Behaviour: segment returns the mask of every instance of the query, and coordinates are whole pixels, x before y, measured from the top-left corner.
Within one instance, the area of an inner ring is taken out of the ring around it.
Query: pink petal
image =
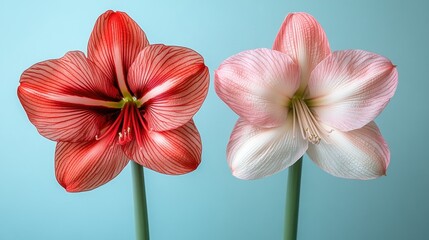
[[[384,108],[394,94],[397,86],[398,78],[398,74],[396,68],[388,59],[376,54],[359,50],[348,50],[335,52],[318,65],[313,72],[308,86],[309,94],[309,104],[316,113],[321,121],[328,125],[341,131],[347,131],[360,128],[373,120]]]
[[[299,68],[288,55],[269,49],[256,49],[242,52],[229,58],[222,63],[215,73],[215,89],[219,97],[236,113],[250,123],[262,127],[274,127],[285,123],[289,109],[289,103],[295,92],[299,86]]]
[[[109,78],[114,79],[119,75],[126,76],[129,68],[134,61],[140,51],[145,47],[149,45],[149,43],[144,32],[133,19],[130,18],[126,13],[117,11],[116,13],[111,10],[107,11],[98,18],[96,22],[88,43],[88,57],[97,64]],[[119,70],[115,68],[117,67],[121,68]]]
[[[314,17],[306,13],[292,13],[287,16],[282,25],[278,33],[273,46],[273,49],[289,54],[299,65],[301,70],[301,82],[300,91],[304,90],[306,86],[312,70],[326,57],[330,54],[330,47],[327,38],[323,29]]]
[[[18,96],[30,120],[37,128],[42,135],[54,141],[83,141],[93,139],[107,120],[103,115],[109,112],[109,108],[114,107],[118,104],[113,102],[121,98],[117,89],[113,87],[113,83],[108,79],[96,68],[94,64],[87,59],[82,52],[70,52],[60,59],[50,60],[38,63],[28,69],[22,74],[18,91]]]
[[[228,144],[227,153],[228,162],[234,176],[241,179],[256,179],[272,175],[294,164],[306,151],[308,144],[301,136],[298,129],[293,127],[292,118],[288,118],[284,125],[273,128],[261,128],[251,124],[240,118],[235,126]]]
[[[201,161],[202,148],[200,136],[197,129],[192,120],[190,122],[176,129],[162,132],[153,131],[145,132],[142,137],[143,146],[139,147],[135,142],[126,149],[125,150],[131,159],[145,167],[161,173],[175,175],[188,173],[196,169]]]
[[[156,131],[163,131],[173,129],[187,123],[199,109],[207,95],[209,84],[209,75],[208,68],[204,65],[204,61],[201,55],[190,49],[182,47],[159,45],[152,45],[145,48],[139,55],[130,69],[128,78],[130,89],[139,99],[145,112],[144,118],[147,120],[148,127]]]
[[[334,131],[330,135],[327,143],[323,141],[317,145],[310,144],[307,152],[312,160],[320,167],[327,172],[338,177],[363,180],[376,178],[385,175],[390,161],[390,151],[377,126],[374,122],[371,122],[362,128],[347,132]]]
[[[79,142],[75,143],[61,142],[57,144],[55,156],[55,171],[58,182],[69,192],[79,192],[91,190],[104,184],[116,177],[128,163],[127,158],[123,152],[120,145],[115,143],[114,140],[116,135],[103,138],[99,141],[95,140],[86,142]]]

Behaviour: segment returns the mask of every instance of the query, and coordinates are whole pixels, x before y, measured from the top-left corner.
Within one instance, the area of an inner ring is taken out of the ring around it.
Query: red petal
[[[305,88],[311,72],[317,64],[330,54],[330,47],[327,38],[323,29],[314,17],[306,13],[292,13],[287,16],[282,25],[274,42],[273,49],[289,54],[299,65],[301,69],[301,91]]]
[[[148,123],[148,127],[156,131],[163,131],[176,128],[188,122],[198,110],[201,106],[208,92],[209,80],[208,68],[204,65],[204,61],[201,55],[190,49],[182,47],[159,45],[152,45],[145,48],[139,55],[130,69],[128,79],[130,88],[142,104],[145,111],[144,117]]]
[[[126,77],[128,69],[134,61],[140,51],[149,44],[145,34],[138,24],[125,13],[121,12],[114,12],[109,10],[99,17],[96,22],[88,43],[88,57],[100,67],[106,75],[113,79],[115,79],[117,75],[115,68],[115,49],[117,49],[121,61],[123,74]]]
[[[115,144],[114,137],[106,137],[98,141],[96,140],[85,142],[70,143],[66,142],[60,142],[57,144],[55,156],[55,169],[58,182],[69,192],[79,192],[91,190],[105,184],[119,174],[126,165],[128,161],[119,144]]]
[[[142,139],[143,145],[141,148],[135,143],[126,149],[132,159],[138,163],[148,168],[161,173],[175,175],[188,173],[196,169],[201,161],[202,148],[200,136],[197,129],[192,120],[181,127],[168,131],[160,132],[152,131],[143,133]]]
[[[82,52],[70,52],[60,59],[50,60],[35,64],[24,72],[21,77],[18,89],[18,96],[30,120],[37,128],[42,135],[52,140],[59,141],[81,141],[93,139],[107,119],[103,115],[108,109],[108,107],[113,107],[116,103],[111,100],[121,99],[118,90],[114,88],[112,83],[96,68],[94,64],[87,59]]]

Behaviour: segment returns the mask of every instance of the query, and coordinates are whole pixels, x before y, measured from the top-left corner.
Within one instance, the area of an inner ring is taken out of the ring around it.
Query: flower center
[[[299,97],[293,97],[291,104],[292,109],[293,113],[293,130],[295,130],[295,123],[297,123],[300,129],[301,134],[303,138],[314,144],[318,144],[322,139],[326,140],[328,136],[331,131],[327,131],[318,120],[314,113],[311,110],[303,99]]]
[[[140,148],[142,147],[142,138],[141,140],[142,133],[146,128],[146,123],[139,109],[139,101],[134,97],[124,97],[121,102],[122,107],[119,114],[116,118],[113,124],[103,133],[101,137],[96,136],[96,140],[99,140],[104,137],[109,136],[117,136],[117,143],[121,145],[125,145],[135,139],[137,143]]]

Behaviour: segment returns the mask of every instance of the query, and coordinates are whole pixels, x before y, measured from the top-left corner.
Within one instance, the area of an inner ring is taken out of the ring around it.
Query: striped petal
[[[97,67],[90,61],[86,58],[82,52],[74,51],[76,52],[70,52],[60,59],[50,60],[38,63],[28,69],[22,74],[18,91],[18,96],[30,120],[42,135],[54,141],[84,141],[93,139],[107,120],[103,115],[109,112],[109,108],[117,106],[116,100],[121,99],[117,89],[113,87],[112,81],[105,77]]]
[[[335,52],[318,65],[313,72],[308,86],[309,94],[309,100],[308,104],[312,106],[312,110],[316,112],[320,120],[329,126],[342,131],[347,131],[360,128],[372,121],[384,108],[394,94],[398,83],[398,76],[396,68],[388,59],[376,54],[359,50],[348,50]]]
[[[229,58],[222,63],[215,73],[215,90],[219,97],[236,113],[250,123],[262,127],[276,127],[282,125],[286,120],[289,109],[290,100],[299,86],[299,68],[288,55],[269,49],[256,49],[242,52]]]
[[[247,180],[252,179],[256,179],[272,175],[292,165],[304,154],[307,149],[308,143],[301,137],[298,129],[293,127],[293,119],[289,117],[285,124],[281,126],[273,128],[261,128],[250,124],[240,117],[234,128],[227,149],[227,159],[233,175],[238,178]]]
[[[202,148],[200,136],[197,129],[192,120],[190,122],[176,129],[162,132],[152,131],[143,133],[142,138],[143,145],[140,147],[136,144],[129,145],[125,151],[131,159],[143,166],[161,173],[175,175],[188,173],[196,169],[201,161]]]
[[[111,180],[121,172],[128,162],[127,158],[123,152],[120,145],[115,143],[114,140],[116,135],[103,138],[102,139],[85,142],[70,143],[68,142],[58,142],[55,155],[55,167],[56,177],[59,183],[69,192],[79,192],[91,190],[104,184]]]
[[[333,131],[329,136],[328,142],[322,142],[316,145],[310,144],[307,152],[311,159],[321,168],[327,172],[335,176],[345,178],[366,180],[376,178],[385,175],[390,161],[390,151],[377,126],[374,122],[371,122],[362,128],[347,132]]]
[[[88,43],[88,57],[97,64],[109,78],[114,79],[118,76],[125,77],[129,68],[134,61],[140,51],[149,44],[144,32],[133,19],[131,19],[125,12],[116,12],[109,10],[99,17],[96,22]]]
[[[207,95],[209,83],[209,77],[208,68],[204,65],[204,61],[201,55],[190,49],[182,47],[159,45],[152,45],[145,48],[139,55],[134,63],[131,67],[129,73],[128,80],[131,91],[138,97],[144,111],[144,118],[147,122],[149,128],[155,131],[164,131],[176,128],[190,121],[194,114],[198,111]]]
[[[301,82],[300,91],[304,90],[307,84],[311,72],[316,66],[321,61],[330,54],[330,47],[327,38],[323,29],[314,17],[306,13],[291,13],[285,19],[278,33],[272,49],[280,51],[289,55],[293,58],[295,62],[299,64],[301,73]]]

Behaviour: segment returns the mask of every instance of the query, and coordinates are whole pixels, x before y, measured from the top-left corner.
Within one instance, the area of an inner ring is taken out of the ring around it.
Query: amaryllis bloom
[[[311,16],[305,13],[295,13],[287,16],[275,40],[273,49],[260,49],[245,51],[226,59],[215,73],[215,89],[220,98],[240,116],[233,130],[227,149],[227,157],[231,170],[236,177],[244,179],[255,179],[274,174],[292,165],[306,152],[313,161],[324,170],[335,176],[356,179],[371,179],[385,174],[390,160],[390,151],[377,126],[373,121],[385,107],[394,94],[397,84],[397,70],[388,59],[376,54],[360,50],[350,50],[331,52],[325,33],[317,21]]]
[[[146,167],[161,173],[170,174],[182,174],[195,170],[201,160],[201,139],[192,118],[202,104],[207,94],[209,81],[209,74],[202,57],[191,49],[176,46],[150,45],[143,30],[126,13],[107,11],[98,18],[88,43],[88,57],[79,51],[69,52],[62,58],[40,62],[32,66],[22,74],[18,91],[18,96],[30,120],[44,137],[58,142],[55,154],[55,169],[57,180],[66,190],[71,192],[91,190],[113,179],[127,164],[130,159]]]

